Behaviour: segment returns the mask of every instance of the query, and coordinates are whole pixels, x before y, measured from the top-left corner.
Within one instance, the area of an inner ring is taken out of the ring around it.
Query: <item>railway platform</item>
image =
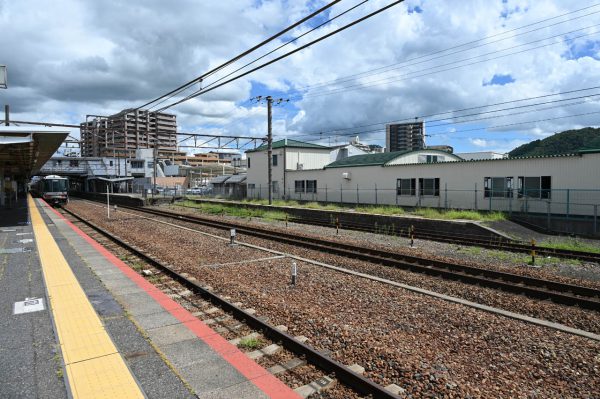
[[[65,397],[82,398],[144,398],[299,398],[297,394],[184,308],[155,287],[42,201],[30,198],[19,201],[11,210],[0,210],[0,315],[0,397],[55,398]]]

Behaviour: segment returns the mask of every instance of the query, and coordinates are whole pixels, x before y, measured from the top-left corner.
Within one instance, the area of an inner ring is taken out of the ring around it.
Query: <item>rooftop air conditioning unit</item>
[[[303,170],[303,164],[301,163],[297,163],[297,170]]]
[[[347,180],[350,180],[351,178],[351,173],[349,172],[344,172],[343,174],[342,172],[342,177]]]

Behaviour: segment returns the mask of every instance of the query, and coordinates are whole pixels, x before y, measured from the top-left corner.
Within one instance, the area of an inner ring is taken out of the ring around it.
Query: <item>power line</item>
[[[294,95],[293,98],[309,98],[340,93],[358,89],[397,82],[449,71],[491,61],[498,59],[520,54],[531,51],[558,44],[570,42],[580,38],[598,34],[598,31],[581,35],[563,40],[558,42],[550,43],[506,54],[491,58],[476,61],[439,70],[423,73],[423,71],[432,70],[452,65],[490,55],[554,38],[593,27],[600,26],[600,24],[587,27],[522,44],[456,61],[404,74],[399,77],[392,76],[369,82],[356,84],[325,91]],[[417,73],[413,76],[408,76]]]
[[[494,126],[463,130],[458,130],[451,132],[429,134],[426,136],[437,136],[456,133],[490,129],[509,126],[518,125],[524,123],[528,123],[539,122],[554,119],[545,119],[536,121],[524,122],[519,122],[514,124]],[[432,127],[434,127],[465,124],[475,122],[484,119],[498,119],[518,115],[524,114],[527,112],[520,112],[518,113],[514,113],[492,117],[469,120],[437,125]],[[378,128],[375,129],[358,132],[347,133],[335,135],[337,137],[347,137],[352,136],[358,133],[364,134],[368,134],[380,132],[384,132],[386,128]],[[588,115],[596,113],[600,113],[600,111],[594,112],[576,115],[571,115],[555,118],[558,119],[574,116]],[[536,112],[554,108],[558,106],[548,107],[534,111]],[[321,138],[313,140],[308,140],[308,142],[318,142],[324,140]],[[567,105],[565,106],[577,105],[581,104],[581,102]]]
[[[594,86],[592,87],[579,89],[543,95],[489,104],[434,113],[418,116],[419,119],[424,119],[432,117],[458,113],[479,109],[504,105],[552,97],[561,95],[570,94],[593,90],[600,89],[600,86]],[[319,131],[296,136],[294,137],[309,137],[323,134],[324,133],[334,133],[347,130],[364,128],[391,123],[407,122],[414,121],[415,117],[413,116],[373,123],[351,127],[346,127]],[[539,104],[534,104],[530,106],[541,105]],[[355,134],[358,132],[354,132],[350,134]],[[521,106],[526,108],[527,105]],[[482,112],[478,114],[483,114],[485,112]],[[476,115],[476,114],[471,114],[471,116]]]
[[[387,72],[409,66],[416,65],[421,63],[471,50],[501,41],[509,39],[568,22],[595,14],[600,13],[600,11],[594,11],[594,12],[579,16],[524,32],[505,38],[500,39],[472,47],[436,57],[417,63],[409,64],[402,67],[396,67],[399,65],[407,64],[407,63],[429,57],[473,44],[499,36],[503,35],[532,26],[578,12],[591,8],[596,7],[600,4],[596,4],[591,6],[550,18],[516,28],[503,32],[461,44],[420,56],[416,57],[397,63],[395,63],[339,78],[338,79],[297,88],[293,91],[302,91],[348,81],[355,80],[355,77],[365,77]],[[395,66],[395,68],[380,72],[374,72],[390,68]]]
[[[138,110],[166,97],[175,95],[190,86],[198,82],[200,82],[207,77],[217,72],[227,66],[249,54],[287,32],[298,26],[341,1],[342,0],[335,0],[305,17],[272,36],[264,40],[260,43],[231,59],[196,78],[163,95],[136,108],[133,110]]]
[[[174,106],[211,91],[222,86],[232,82],[242,77],[254,72],[283,59],[327,38],[332,36],[349,28],[384,11],[404,1],[405,0],[397,0],[379,9],[342,27],[301,46],[296,49],[258,66],[252,69],[223,82],[206,90],[202,89],[191,94],[182,99],[168,105],[156,111],[159,112]]]
[[[543,122],[555,120],[575,117],[592,115],[600,113],[600,111],[591,112],[578,114],[576,114],[563,116],[536,120],[500,125],[478,128],[459,130],[452,132],[452,134],[459,133],[492,129],[495,129],[509,127],[527,124]],[[440,133],[436,134],[432,134],[431,136],[443,135]]]
[[[430,136],[441,136],[449,134],[463,133],[476,131],[480,131],[492,129],[496,129],[509,127],[526,125],[530,124],[562,119],[585,116],[600,114],[600,110],[591,112],[569,115],[542,119],[519,122],[508,124],[499,125],[477,128],[458,130],[452,132],[436,133],[427,135]],[[376,129],[374,130],[361,132],[364,133],[373,133],[386,131],[383,129]],[[317,140],[308,140],[307,142],[315,143],[323,140],[319,139]],[[349,134],[343,135],[335,135],[338,136],[344,136]]]
[[[365,0],[335,16],[304,33],[288,41],[274,49],[263,55],[249,62],[224,76],[211,83],[204,87],[204,89],[210,88],[219,82],[247,67],[277,51],[282,48],[294,42],[318,29],[327,24],[359,7],[360,6],[369,1],[370,0]]]

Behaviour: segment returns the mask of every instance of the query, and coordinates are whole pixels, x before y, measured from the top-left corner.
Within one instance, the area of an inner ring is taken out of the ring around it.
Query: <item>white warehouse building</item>
[[[409,207],[424,207],[489,210],[575,215],[595,215],[600,204],[600,150],[589,149],[570,154],[536,157],[465,160],[454,154],[437,150],[422,150],[358,155],[331,162],[329,147],[287,139],[273,142],[273,198],[278,199],[302,200],[356,204],[385,204]],[[266,146],[248,151],[247,194],[248,198],[268,198],[267,159]]]

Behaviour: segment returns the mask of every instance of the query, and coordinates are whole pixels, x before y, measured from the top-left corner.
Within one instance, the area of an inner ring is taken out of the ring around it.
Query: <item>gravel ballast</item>
[[[289,287],[291,259],[275,259],[218,266],[217,263],[241,262],[265,257],[265,252],[241,247],[230,248],[223,241],[127,215],[117,214],[108,222],[101,208],[75,201],[68,206],[73,210],[150,252],[166,262],[210,285],[218,292],[257,310],[258,314],[268,316],[273,324],[286,324],[293,335],[306,335],[315,347],[332,351],[332,357],[346,364],[358,363],[366,368],[366,375],[382,385],[398,384],[414,397],[596,397],[600,384],[600,343],[490,314],[368,280],[336,272],[299,261],[298,287]],[[504,300],[513,302],[513,308],[539,306],[540,312],[548,312],[553,306],[557,313],[573,313],[573,324],[586,324],[590,331],[598,330],[598,314],[557,305],[538,302],[516,296],[439,280],[439,284],[453,290],[490,292],[482,296],[506,296]],[[381,266],[334,257],[317,260],[352,268],[368,268],[384,270]],[[395,279],[405,278],[399,274],[412,275],[417,280],[436,280],[387,268]],[[314,258],[305,250],[299,249],[305,257]],[[252,241],[252,237],[239,237],[245,241]],[[277,244],[271,243],[270,248],[277,249]]]

